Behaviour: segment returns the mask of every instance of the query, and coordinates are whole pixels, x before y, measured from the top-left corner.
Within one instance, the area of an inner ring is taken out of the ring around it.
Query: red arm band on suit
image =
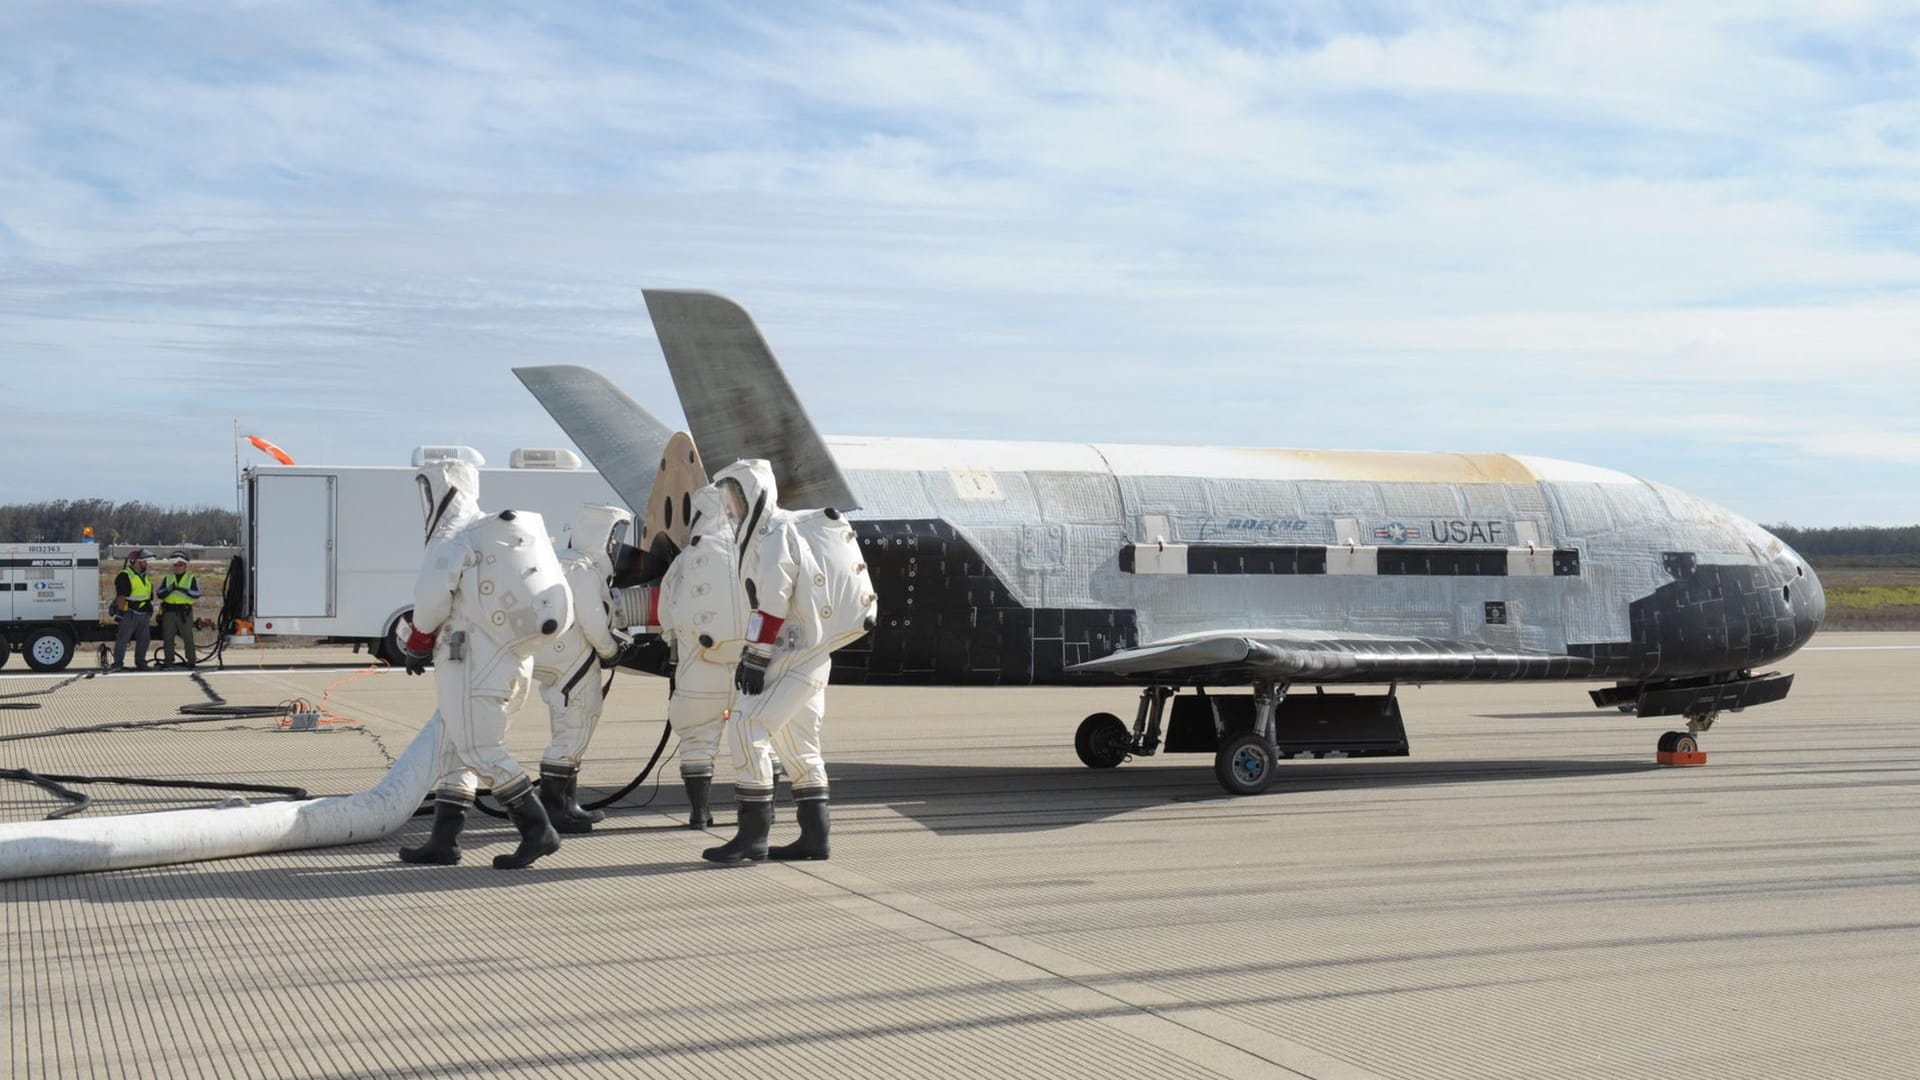
[[[749,642],[757,644],[769,644],[774,642],[785,620],[762,611],[756,610],[749,619],[746,638]]]
[[[418,654],[431,653],[434,647],[437,634],[423,632],[409,624],[407,628],[408,632],[404,647],[409,651]]]

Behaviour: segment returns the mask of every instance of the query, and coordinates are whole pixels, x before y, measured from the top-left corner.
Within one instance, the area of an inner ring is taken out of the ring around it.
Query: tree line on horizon
[[[1812,559],[1824,556],[1920,556],[1920,525],[1886,527],[1846,526],[1819,528],[1802,528],[1781,524],[1764,526],[1802,555]]]
[[[159,546],[227,546],[239,542],[239,517],[233,510],[210,506],[168,507],[137,500],[117,503],[106,499],[56,500],[0,505],[0,543],[75,543],[85,540],[85,528],[92,527],[94,540],[101,544],[137,544]]]
[[[121,503],[103,499],[45,501],[0,505],[0,543],[49,542],[80,542],[87,526],[93,527],[95,540],[103,544],[223,546],[237,543],[240,535],[239,517],[234,511],[213,506],[167,507],[137,500]],[[1850,526],[1807,528],[1779,524],[1766,527],[1805,556],[1920,556],[1920,524],[1890,527]]]

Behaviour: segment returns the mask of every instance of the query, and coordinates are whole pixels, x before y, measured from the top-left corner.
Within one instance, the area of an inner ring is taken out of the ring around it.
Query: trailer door
[[[259,618],[332,617],[335,613],[335,477],[321,475],[274,475],[257,473],[254,488],[254,550],[255,612]]]

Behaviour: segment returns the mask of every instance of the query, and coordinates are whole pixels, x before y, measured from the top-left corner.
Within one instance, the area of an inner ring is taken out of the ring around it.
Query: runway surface
[[[411,868],[393,858],[426,824],[374,844],[171,868],[2,883],[6,1066],[10,1077],[849,1077],[1920,1077],[1920,680],[1920,635],[1828,634],[1783,666],[1799,675],[1787,701],[1724,718],[1704,739],[1705,768],[1655,767],[1655,739],[1669,724],[1590,709],[1581,684],[1402,689],[1412,758],[1288,763],[1270,795],[1230,799],[1215,785],[1207,756],[1158,757],[1095,773],[1076,762],[1070,739],[1087,712],[1132,713],[1127,690],[833,690],[828,738],[835,794],[832,862],[709,869],[697,853],[732,830],[687,831],[674,763],[598,830],[525,872],[494,872],[488,861],[512,842],[505,822],[479,817],[459,868]],[[0,768],[255,780],[335,794],[369,787],[433,710],[429,679],[335,671],[212,674],[206,683],[234,704],[320,698],[359,728],[288,734],[257,718],[0,742]],[[206,694],[179,674],[95,677],[36,698],[7,698],[60,680],[12,675],[0,678],[0,702],[43,702],[39,711],[0,710],[0,736],[170,715]],[[585,786],[609,791],[633,776],[660,737],[664,684],[623,674],[596,743]],[[206,804],[210,796],[94,786],[94,815]],[[34,787],[0,783],[0,822],[37,819],[59,804]],[[531,764],[546,739],[538,704],[520,714],[511,745]],[[783,804],[774,842],[793,834],[791,804]]]

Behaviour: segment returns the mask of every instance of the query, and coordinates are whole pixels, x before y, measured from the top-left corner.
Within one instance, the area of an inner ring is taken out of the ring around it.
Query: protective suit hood
[[[458,530],[482,516],[478,501],[478,470],[471,462],[455,459],[430,461],[417,471],[417,480],[422,498],[426,538],[430,540],[437,532]]]
[[[724,467],[715,477],[713,487],[720,488],[727,480],[739,484],[745,499],[745,514],[738,531],[743,538],[766,521],[770,513],[778,510],[778,490],[771,464],[766,459],[744,459]]]
[[[689,531],[691,536],[713,537],[708,542],[733,542],[737,531],[727,516],[724,496],[716,485],[708,484],[691,493],[689,514]]]
[[[566,546],[571,552],[588,556],[602,577],[610,579],[614,572],[613,551],[626,540],[634,515],[622,506],[588,504],[578,512],[566,535]]]

